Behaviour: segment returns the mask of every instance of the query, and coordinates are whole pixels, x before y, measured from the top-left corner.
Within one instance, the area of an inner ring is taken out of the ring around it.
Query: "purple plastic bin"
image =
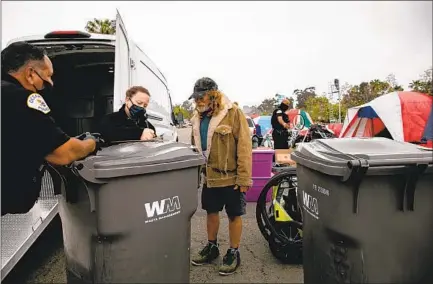
[[[274,150],[270,149],[253,149],[252,154],[252,160],[253,164],[252,167],[252,177],[255,178],[262,178],[266,177],[267,178],[271,176],[272,170],[272,163],[274,154]]]
[[[253,186],[247,191],[246,196],[246,201],[249,202],[257,202],[258,199],[261,192],[263,188],[270,178],[271,177],[260,177],[258,178],[253,178]],[[267,196],[266,201],[268,202],[271,200],[272,190],[269,190]]]

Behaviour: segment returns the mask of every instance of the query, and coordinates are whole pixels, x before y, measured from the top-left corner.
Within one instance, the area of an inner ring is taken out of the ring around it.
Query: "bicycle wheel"
[[[257,201],[256,208],[256,220],[258,224],[259,229],[263,237],[268,241],[270,236],[272,232],[270,231],[267,222],[273,226],[274,226],[275,222],[275,218],[273,215],[273,207],[272,202],[268,209],[267,207],[267,200],[268,192],[273,190],[273,185],[270,185],[271,179],[265,186],[262,190]],[[264,217],[265,215],[268,221],[266,222]]]
[[[295,129],[299,130],[304,128],[305,124],[304,118],[299,114],[297,115],[296,115],[293,121],[293,125]]]
[[[303,246],[302,239],[289,243],[285,243],[281,242],[278,238],[271,234],[268,241],[270,250],[274,257],[278,259],[281,262],[285,264],[302,264],[303,258]],[[294,223],[287,224],[291,229],[296,230],[300,229],[298,225]]]
[[[298,235],[298,230],[291,231],[292,223],[298,227],[296,228],[302,228],[302,218],[297,201],[298,200],[293,201],[296,197],[295,187],[298,183],[294,181],[296,177],[296,173],[288,170],[289,171],[284,171],[272,177],[264,187],[259,196],[256,207],[256,219],[260,231],[264,238],[269,241],[271,235],[275,236],[278,241],[282,243],[292,243],[302,238],[302,236]],[[286,210],[290,217],[291,221],[278,222],[275,220],[273,202],[274,196],[271,202],[267,202],[266,199],[270,190],[272,191],[274,186],[278,186],[284,181],[288,181],[290,185],[289,192],[295,192],[293,196],[287,197],[292,199],[291,204],[288,200],[287,205],[295,209],[291,210]],[[269,208],[267,208],[267,203],[269,203]]]

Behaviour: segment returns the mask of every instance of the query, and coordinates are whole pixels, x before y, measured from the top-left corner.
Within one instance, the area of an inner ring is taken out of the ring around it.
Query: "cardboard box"
[[[291,154],[293,151],[293,149],[275,149],[275,161],[277,164],[281,164],[286,165],[296,166],[296,162],[291,159]]]

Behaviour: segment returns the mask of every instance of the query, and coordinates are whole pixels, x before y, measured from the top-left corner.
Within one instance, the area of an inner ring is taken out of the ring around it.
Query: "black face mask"
[[[146,118],[146,109],[140,106],[136,105],[133,102],[132,105],[129,109],[130,114],[132,119]]]
[[[39,78],[43,81],[43,85],[42,89],[37,89],[36,86],[33,85],[33,86],[38,92],[38,93],[44,97],[49,97],[52,93],[53,89],[53,85],[49,82],[45,80],[40,76],[38,72],[35,71],[35,72]]]
[[[289,106],[285,104],[281,103],[279,108],[284,112],[288,110],[289,108]]]

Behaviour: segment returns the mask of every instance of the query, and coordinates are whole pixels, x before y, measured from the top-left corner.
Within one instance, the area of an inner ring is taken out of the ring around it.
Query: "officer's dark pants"
[[[289,138],[287,130],[273,130],[272,135],[274,143],[274,149],[289,149],[288,138]]]

